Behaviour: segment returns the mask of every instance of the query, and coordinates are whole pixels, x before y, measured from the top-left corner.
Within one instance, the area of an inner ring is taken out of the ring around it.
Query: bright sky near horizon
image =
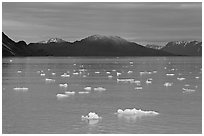
[[[202,2],[192,3],[116,3],[74,3],[68,2],[60,3],[48,2],[44,3],[36,2],[38,3],[24,2],[26,3],[18,2],[3,2],[2,7],[2,31],[15,41],[24,40],[28,43],[33,42],[37,42],[54,37],[62,38],[67,41],[72,41],[79,40],[88,36],[96,34],[107,35],[116,35],[131,41],[138,42],[162,42],[180,40],[197,40],[202,41]]]

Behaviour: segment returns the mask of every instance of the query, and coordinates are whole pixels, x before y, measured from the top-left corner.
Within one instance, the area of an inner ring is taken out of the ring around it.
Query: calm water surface
[[[3,133],[115,133],[202,133],[202,72],[201,74],[202,61],[202,57],[136,57],[114,58],[103,58],[57,57],[29,57],[27,58],[3,58],[2,71],[2,129]],[[126,109],[133,108],[141,109],[145,111],[156,111],[160,115],[154,116],[131,117],[133,116],[120,117],[115,114],[118,109]],[[103,118],[101,120],[85,121],[81,119],[81,115],[86,115],[90,112],[95,112]],[[139,85],[131,82],[117,82],[117,79],[133,79],[141,82],[140,89],[135,89]],[[65,98],[60,98],[55,95],[59,94],[63,94],[67,91],[74,91],[75,94]],[[87,94],[80,94],[77,92],[86,91],[84,87],[90,87],[93,89]],[[97,87],[103,87],[107,91],[93,91]],[[68,84],[67,88],[60,87],[59,84],[64,84]],[[28,88],[28,90],[15,90],[16,86],[18,88]],[[61,77],[65,73],[71,77]],[[164,86],[165,83],[171,83],[171,86]],[[53,79],[53,81],[46,81],[46,78]],[[149,79],[150,83],[145,83]],[[176,78],[185,78],[180,80]]]

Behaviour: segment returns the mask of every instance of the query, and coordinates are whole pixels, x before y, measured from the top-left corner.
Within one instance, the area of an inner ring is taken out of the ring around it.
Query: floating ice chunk
[[[145,71],[141,71],[140,74],[141,75],[151,74],[152,72]]]
[[[77,93],[82,94],[89,94],[91,92],[85,92],[87,91],[84,92],[82,91]]]
[[[173,83],[171,83],[167,82],[163,84],[165,85],[163,86],[168,87],[173,85]]]
[[[61,77],[69,77],[71,76],[66,73],[65,72],[62,76],[61,74]]]
[[[122,74],[118,72],[116,73],[118,77],[119,76]]]
[[[186,79],[184,78],[180,77],[182,78],[178,78],[176,79],[181,81]]]
[[[9,62],[13,62],[13,60],[9,60]]]
[[[76,93],[73,91],[66,91],[65,94],[70,95],[74,95]]]
[[[13,90],[18,91],[28,91],[28,88],[24,87],[15,87],[17,88],[13,88]]]
[[[108,74],[110,74],[110,72],[105,72]]]
[[[101,117],[100,117],[95,113],[94,112],[90,112],[87,116],[83,116],[82,114],[81,118],[83,119],[92,120],[98,120],[103,118]]]
[[[17,73],[21,73],[23,72],[19,70],[18,72],[17,70]]]
[[[151,84],[152,82],[152,80],[148,79],[146,80],[146,84]]]
[[[142,87],[136,87],[133,89],[138,90],[142,90],[144,88]]]
[[[128,63],[133,64],[133,62],[131,61]]]
[[[117,82],[123,82],[128,83],[129,82],[134,83],[134,79],[117,79]]]
[[[157,73],[157,71],[153,71],[153,73]]]
[[[141,85],[141,81],[137,80],[135,80],[134,83],[138,85]]]
[[[78,72],[74,72],[73,75],[78,75],[79,73]]]
[[[113,69],[112,71],[115,72],[117,70]]]
[[[194,77],[197,79],[201,78],[197,76],[198,77]]]
[[[50,71],[50,69],[47,70]]]
[[[66,94],[58,94],[56,96],[59,98],[61,98],[70,97]]]
[[[183,85],[186,87],[191,86],[188,84]]]
[[[134,72],[133,71],[129,71],[126,73],[130,74]]]
[[[91,91],[91,87],[85,87],[84,90]]]
[[[64,84],[59,84],[59,87],[62,87],[67,88],[68,86],[68,84],[66,83]]]
[[[140,109],[136,110],[138,109],[132,108],[134,109],[126,109],[123,111],[122,109],[118,109],[117,112],[117,114],[128,115],[132,115],[145,116],[150,115],[148,116],[153,115],[157,115],[160,113],[153,111],[144,111]]]
[[[93,91],[106,91],[106,89],[102,87],[98,87],[93,89],[95,90]]]
[[[55,80],[54,79],[46,78],[45,81],[48,82],[55,82]]]
[[[171,73],[167,73],[166,76],[174,76],[176,74]]]
[[[56,73],[52,73],[52,75],[56,75]]]
[[[45,74],[43,73],[41,73],[40,76],[45,76]]]
[[[101,73],[97,71],[93,73],[98,74]]]
[[[184,89],[183,93],[192,93],[196,91],[196,90],[186,88],[182,88],[183,91]]]
[[[85,75],[81,76],[84,77],[88,77]]]
[[[113,76],[111,75],[109,75],[108,78],[113,78]]]

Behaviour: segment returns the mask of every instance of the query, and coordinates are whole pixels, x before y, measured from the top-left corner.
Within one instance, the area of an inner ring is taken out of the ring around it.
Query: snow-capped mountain
[[[49,44],[47,43],[59,43],[66,42],[66,41],[59,38],[52,38],[46,41],[42,41],[37,43]]]

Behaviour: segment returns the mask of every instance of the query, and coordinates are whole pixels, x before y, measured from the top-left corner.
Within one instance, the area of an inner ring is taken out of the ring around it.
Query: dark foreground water
[[[2,69],[2,129],[3,133],[115,133],[202,133],[202,57],[138,57],[116,58],[103,58],[57,57],[37,57],[31,58],[3,58]],[[118,116],[116,113],[118,109],[127,109],[130,108],[142,109],[144,111],[154,111],[159,113],[159,115],[153,116]],[[95,112],[103,119],[97,120],[82,120],[80,116],[89,114],[89,112]],[[71,90],[70,95],[64,93]],[[102,87],[102,90],[97,90],[98,87]],[[67,82],[68,86],[64,86]],[[58,95],[56,94],[62,94],[63,96]]]

